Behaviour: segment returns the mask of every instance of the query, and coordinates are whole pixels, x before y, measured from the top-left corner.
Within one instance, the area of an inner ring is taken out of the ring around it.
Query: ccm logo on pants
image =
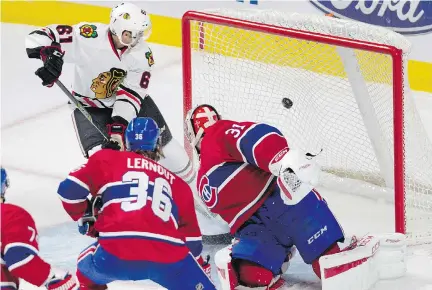
[[[325,226],[322,228],[312,236],[308,239],[308,244],[311,244],[317,239],[326,231],[327,231],[327,226]]]

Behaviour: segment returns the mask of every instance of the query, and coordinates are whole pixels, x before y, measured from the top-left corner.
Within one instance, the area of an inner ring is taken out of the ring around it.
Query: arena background
[[[344,7],[340,7],[340,1],[323,1],[317,0],[305,1],[270,1],[248,0],[226,0],[224,1],[133,1],[150,13],[153,26],[153,32],[149,42],[177,47],[181,47],[181,17],[185,11],[218,8],[243,8],[247,7],[252,8],[275,9],[283,11],[316,14],[331,13],[338,17],[355,19],[373,23],[382,24],[398,31],[398,27],[404,27],[404,33],[413,45],[408,66],[408,73],[411,89],[418,91],[432,92],[432,56],[430,52],[432,39],[432,1],[391,1],[393,6],[389,5],[385,7],[380,2],[375,8],[365,7],[355,1],[344,1]],[[5,23],[24,24],[39,26],[51,24],[73,24],[85,21],[107,23],[111,7],[118,2],[112,1],[1,1],[1,21]],[[378,1],[368,1],[372,3]]]

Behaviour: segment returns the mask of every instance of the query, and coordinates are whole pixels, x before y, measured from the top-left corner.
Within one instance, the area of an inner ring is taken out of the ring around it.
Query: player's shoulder
[[[4,213],[11,213],[21,215],[29,215],[29,213],[23,208],[22,207],[15,204],[9,203],[2,203],[0,204],[1,212]]]
[[[89,157],[88,162],[101,161],[108,161],[118,159],[122,156],[124,152],[116,150],[108,149],[103,149],[99,150]]]
[[[205,130],[206,135],[214,135],[212,134],[218,135],[222,133],[225,134],[226,130],[229,130],[233,128],[240,128],[242,129],[247,128],[257,123],[252,122],[241,122],[230,120],[220,120],[215,123],[215,124],[211,126],[206,129]]]
[[[174,180],[174,184],[177,186],[184,188],[186,188],[190,189],[190,187],[188,183],[183,179],[179,177],[179,176],[165,168],[167,172],[170,172],[170,177],[172,176]]]
[[[74,31],[76,36],[83,40],[88,39],[97,39],[104,38],[107,32],[109,26],[106,24],[94,22],[81,22],[74,25]]]
[[[174,178],[174,182],[172,186],[172,193],[173,197],[176,201],[176,203],[181,202],[187,202],[190,200],[186,196],[193,197],[193,193],[191,188],[189,184],[184,180],[175,174],[171,173]]]
[[[143,41],[140,41],[137,45],[130,50],[130,54],[134,60],[136,62],[134,62],[137,66],[142,68],[147,69],[155,64],[153,53],[147,42]]]
[[[32,217],[28,211],[21,207],[17,205],[9,203],[2,203],[0,206],[2,221],[9,223],[13,222],[14,221],[19,221],[24,224],[34,223],[34,221]]]

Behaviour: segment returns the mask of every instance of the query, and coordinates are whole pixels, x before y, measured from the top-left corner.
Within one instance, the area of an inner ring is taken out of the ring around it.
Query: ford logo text
[[[402,34],[418,34],[432,31],[432,1],[404,0],[367,0],[363,1],[353,0],[309,0],[312,4],[321,10],[334,16],[340,18],[351,19],[371,24],[386,27]]]

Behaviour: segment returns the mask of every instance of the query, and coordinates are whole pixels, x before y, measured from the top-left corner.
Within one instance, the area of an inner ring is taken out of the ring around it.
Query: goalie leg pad
[[[377,235],[380,240],[380,248],[377,254],[377,262],[379,266],[379,279],[393,279],[402,277],[406,274],[407,268],[406,252],[407,250],[406,238],[405,235],[398,233],[391,233],[387,234],[381,234]]]
[[[344,285],[344,289],[351,290],[364,290],[369,289],[380,279],[394,279],[404,276],[406,272],[406,242],[404,234],[393,233],[373,235],[372,234],[365,236],[357,242],[355,247],[351,247],[338,253],[325,255],[320,258],[320,263],[322,282],[322,289],[327,290],[338,289],[340,285]]]
[[[327,204],[315,189],[310,192],[296,205],[287,205],[284,214],[280,217],[279,221],[285,228],[282,233],[291,237],[298,251],[305,263],[310,264],[321,255],[335,243],[344,241],[344,234],[342,229]]]

